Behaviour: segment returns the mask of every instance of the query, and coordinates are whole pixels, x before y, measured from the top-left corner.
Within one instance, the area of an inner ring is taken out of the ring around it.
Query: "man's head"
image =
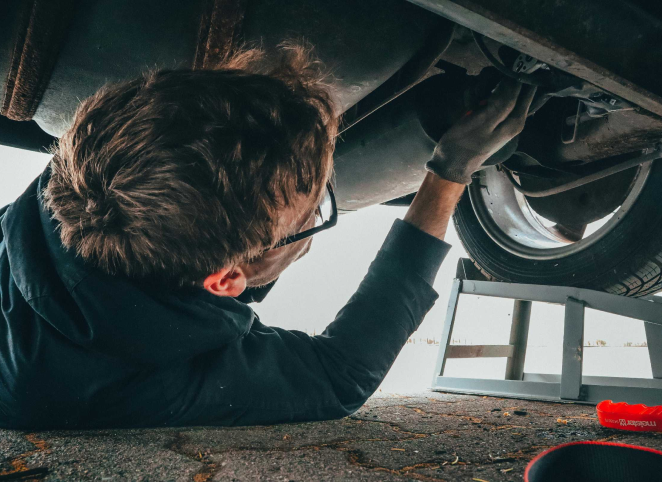
[[[105,87],[82,103],[54,153],[51,178],[44,193],[46,204],[60,225],[60,236],[65,247],[74,249],[87,262],[110,274],[152,280],[168,286],[202,285],[217,295],[235,295],[240,286],[267,284],[308,247],[307,241],[264,252],[285,236],[304,228],[310,221],[332,169],[332,154],[337,125],[330,97],[320,80],[319,72],[301,48],[284,48],[282,63],[266,73],[258,70],[260,52],[248,51],[229,60],[221,69],[210,71],[172,71],[150,72],[135,80]]]

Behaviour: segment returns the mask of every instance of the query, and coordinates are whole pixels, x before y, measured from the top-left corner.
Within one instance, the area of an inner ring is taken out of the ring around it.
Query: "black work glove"
[[[522,131],[526,120],[530,104],[535,94],[536,87],[522,84],[511,79],[501,81],[485,105],[474,111],[467,114],[444,134],[435,149],[431,160],[427,162],[426,169],[449,181],[461,184],[470,184],[472,174],[480,169],[487,160]]]

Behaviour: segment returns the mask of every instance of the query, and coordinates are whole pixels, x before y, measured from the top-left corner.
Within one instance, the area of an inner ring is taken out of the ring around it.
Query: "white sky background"
[[[263,303],[252,306],[265,324],[319,334],[354,293],[395,219],[404,217],[407,208],[375,206],[354,213],[341,216],[336,227],[315,237],[310,253],[287,270]],[[462,296],[453,337],[461,344],[508,344],[512,301],[481,297]],[[0,207],[13,201],[44,168],[49,159],[48,155],[19,150],[0,146]],[[449,292],[458,259],[466,255],[451,225],[446,239],[453,247],[441,268],[434,287],[441,296],[413,338],[440,338]],[[626,341],[637,343],[645,341],[643,323],[616,316],[587,310],[585,341],[605,340],[609,345],[620,346]],[[529,346],[560,346],[563,332],[563,307],[536,303],[533,309]],[[431,371],[432,367],[425,366],[422,370]]]

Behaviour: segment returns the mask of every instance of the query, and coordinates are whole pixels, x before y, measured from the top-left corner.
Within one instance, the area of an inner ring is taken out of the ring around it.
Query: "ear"
[[[247,280],[245,274],[241,268],[236,267],[231,269],[222,269],[218,272],[210,275],[205,279],[203,284],[205,289],[214,295],[222,297],[235,297],[240,295],[246,288]]]

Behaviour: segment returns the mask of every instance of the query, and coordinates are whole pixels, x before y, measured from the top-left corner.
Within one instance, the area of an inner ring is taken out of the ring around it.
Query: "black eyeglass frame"
[[[337,206],[335,196],[331,182],[327,182],[326,187],[329,193],[332,208],[332,212],[329,220],[324,222],[323,224],[289,236],[281,240],[270,249],[274,249],[282,247],[304,239],[325,230],[329,229],[337,224],[338,214]]]

